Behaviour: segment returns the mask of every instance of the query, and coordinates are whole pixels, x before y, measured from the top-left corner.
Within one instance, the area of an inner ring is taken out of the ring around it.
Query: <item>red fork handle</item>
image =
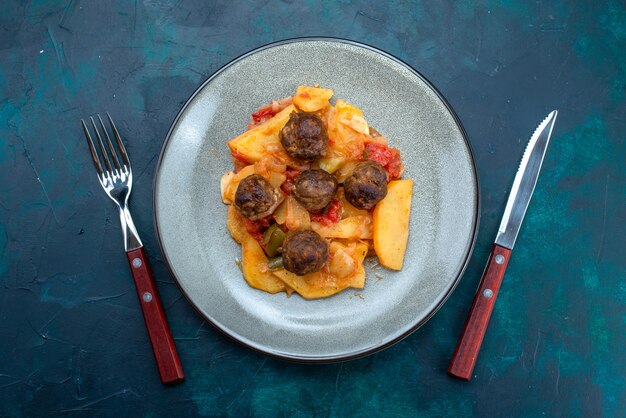
[[[148,258],[143,247],[126,252],[135,283],[140,304],[142,309],[161,379],[162,383],[172,383],[184,380],[184,374],[167,321],[148,262]]]
[[[478,355],[495,303],[511,253],[510,249],[494,244],[493,248],[476,294],[460,339],[456,348],[448,370],[450,375],[469,381],[471,377]]]

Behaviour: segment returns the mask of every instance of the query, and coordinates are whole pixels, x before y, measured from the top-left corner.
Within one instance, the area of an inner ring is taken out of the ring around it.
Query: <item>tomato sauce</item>
[[[237,173],[246,166],[250,164],[250,163],[245,156],[236,152],[231,151],[231,155],[233,162],[234,168],[234,172]]]
[[[400,153],[397,149],[388,147],[387,145],[369,142],[365,144],[365,149],[363,155],[364,159],[375,161],[381,164],[386,170],[389,176],[389,180],[394,180],[401,177],[403,170],[403,166],[401,160]]]
[[[276,112],[274,112],[272,104],[260,108],[254,113],[251,116],[255,123],[258,123],[262,121],[267,120],[275,116]]]
[[[310,214],[310,220],[319,223],[325,226],[329,226],[336,223],[340,220],[341,206],[341,202],[337,199],[333,199],[329,205],[322,214]]]
[[[287,195],[290,195],[292,190],[295,178],[299,173],[300,175],[300,171],[287,167],[286,172],[285,170],[286,179],[281,186],[281,190]]]
[[[247,231],[261,246],[261,247],[265,248],[265,244],[263,236],[263,232],[269,227],[272,216],[271,214],[270,216],[253,221],[244,217],[245,226]]]

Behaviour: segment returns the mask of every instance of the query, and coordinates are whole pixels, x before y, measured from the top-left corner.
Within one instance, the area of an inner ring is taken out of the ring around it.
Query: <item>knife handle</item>
[[[456,348],[448,370],[450,375],[469,381],[471,377],[478,355],[495,303],[511,253],[510,249],[495,244],[482,277],[461,336]]]
[[[157,290],[148,262],[148,258],[143,247],[137,249],[131,250],[126,253],[135,283],[137,292],[160,375],[162,383],[173,383],[184,380],[184,374]]]

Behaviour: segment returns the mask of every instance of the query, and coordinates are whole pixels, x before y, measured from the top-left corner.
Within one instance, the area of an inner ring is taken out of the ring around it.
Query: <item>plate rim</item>
[[[391,54],[371,45],[345,38],[320,36],[306,36],[285,39],[268,43],[250,50],[232,59],[220,67],[198,86],[181,107],[169,128],[161,147],[152,182],[152,201],[154,230],[160,252],[170,275],[181,293],[196,312],[216,330],[233,341],[258,353],[282,360],[298,363],[334,363],[362,358],[383,350],[401,341],[420,328],[434,316],[445,303],[456,288],[468,266],[474,251],[477,240],[481,217],[481,196],[479,176],[473,149],[466,132],[458,116],[448,101],[438,89],[423,75],[406,62]],[[214,322],[195,304],[184,290],[172,267],[163,244],[162,238],[157,219],[157,184],[164,156],[174,130],[179,120],[190,104],[203,88],[224,71],[233,65],[260,51],[286,44],[311,41],[336,42],[363,48],[381,55],[401,65],[425,83],[436,95],[451,115],[464,140],[468,150],[476,190],[474,222],[470,246],[464,259],[462,267],[445,295],[429,313],[403,333],[391,340],[367,349],[345,355],[340,355],[329,357],[320,357],[289,355],[262,349],[246,342],[246,337],[231,334]]]

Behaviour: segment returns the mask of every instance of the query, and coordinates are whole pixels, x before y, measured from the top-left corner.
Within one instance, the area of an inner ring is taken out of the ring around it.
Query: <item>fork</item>
[[[93,141],[86,123],[81,119],[82,125],[99,181],[106,194],[115,202],[119,209],[126,254],[135,283],[137,292],[162,382],[171,383],[183,380],[184,376],[182,368],[149,265],[147,256],[129,211],[128,204],[128,199],[132,189],[132,171],[129,158],[118,131],[111,117],[107,111],[107,117],[121,155],[121,161],[115,150],[102,118],[97,115],[114,166],[112,166],[100,133],[93,117],[89,116],[104,162],[104,169],[101,163]]]

